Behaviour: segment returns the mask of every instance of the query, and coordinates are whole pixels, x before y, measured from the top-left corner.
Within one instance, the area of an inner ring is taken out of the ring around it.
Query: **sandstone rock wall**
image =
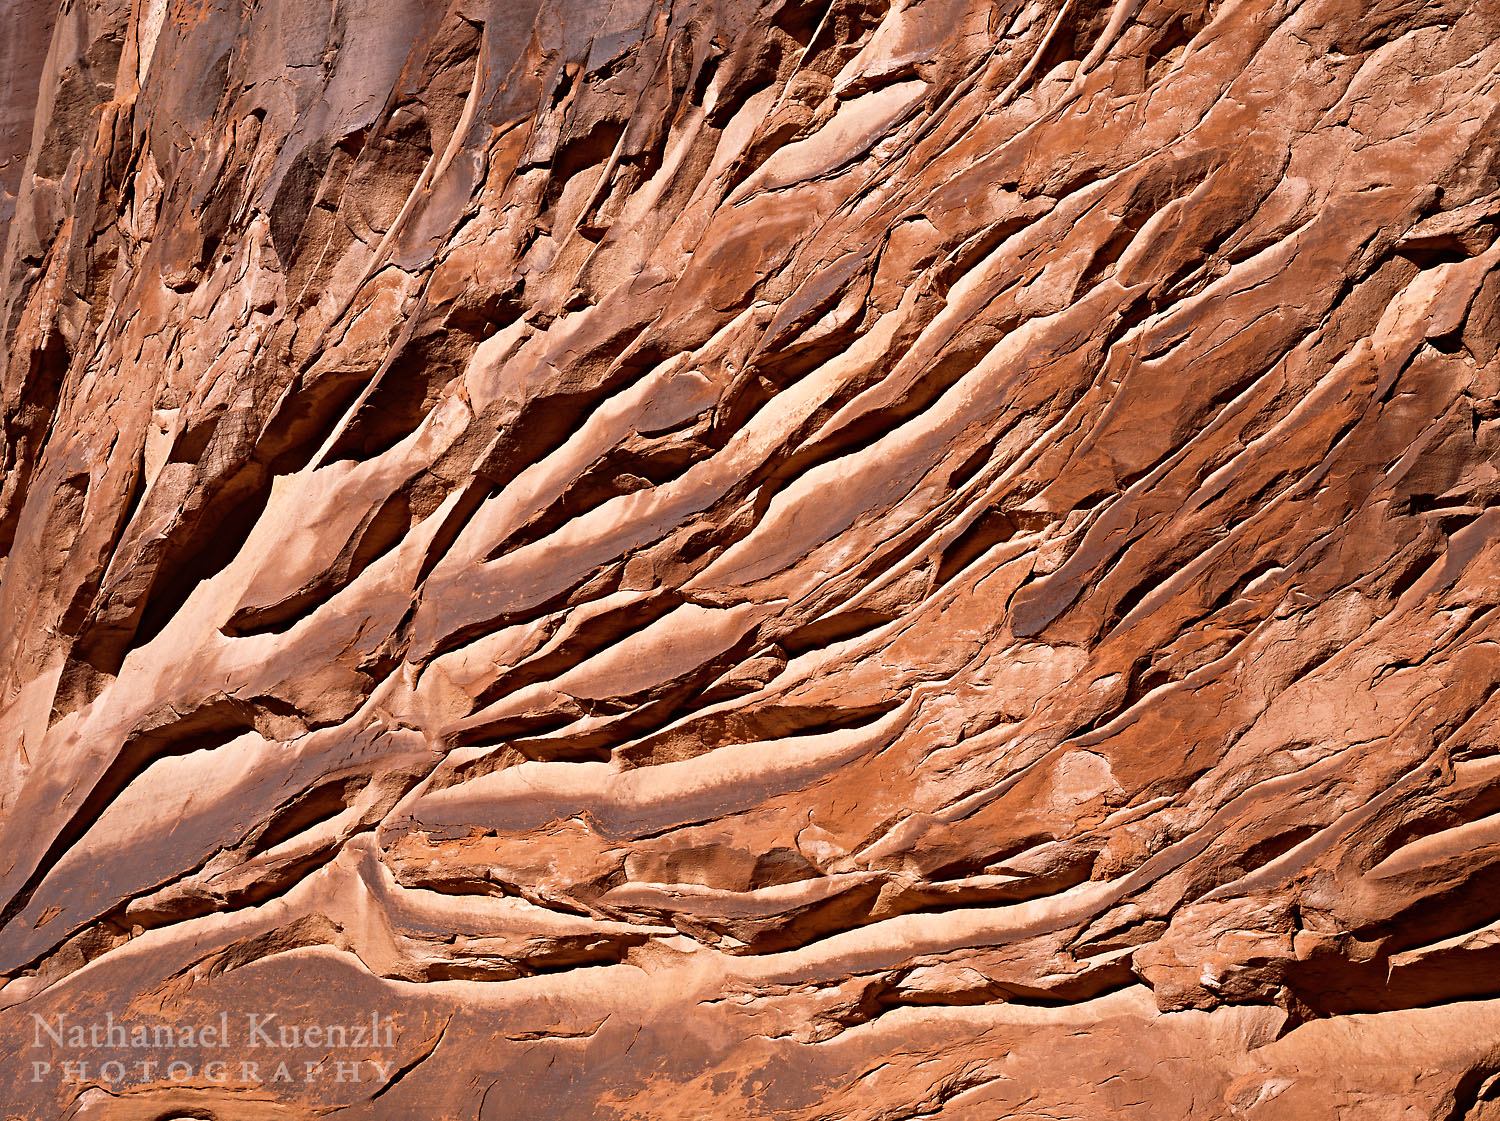
[[[803,1119],[1500,1119],[1500,422],[1500,1],[1484,0],[522,0],[9,0],[0,7],[0,332],[0,1117],[35,1118]],[[64,1033],[109,1017],[129,1026],[228,1024],[221,1041],[114,1050]],[[365,1044],[262,1046],[252,1024],[360,1026],[376,1018]]]

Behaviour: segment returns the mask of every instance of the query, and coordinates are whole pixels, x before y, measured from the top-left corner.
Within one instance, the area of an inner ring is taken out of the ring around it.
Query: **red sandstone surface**
[[[1500,1],[1449,0],[0,0],[0,1118],[783,1121],[1500,1119],[1500,402]]]

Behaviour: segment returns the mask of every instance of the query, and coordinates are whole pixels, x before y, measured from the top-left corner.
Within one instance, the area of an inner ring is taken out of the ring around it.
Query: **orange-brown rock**
[[[1500,0],[3,0],[0,4],[0,465],[0,1118],[445,1121],[1170,1119],[1496,1121],[1500,1108]]]

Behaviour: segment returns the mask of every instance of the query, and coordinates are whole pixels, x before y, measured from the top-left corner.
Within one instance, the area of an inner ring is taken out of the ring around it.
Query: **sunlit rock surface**
[[[838,1119],[1500,1119],[1500,425],[1500,4],[1493,0],[539,0],[5,0],[0,3],[0,372],[0,1116],[9,1119]],[[68,1035],[108,1017],[127,1027],[229,1025],[222,1038],[123,1051]],[[319,1025],[319,1033],[268,1046],[251,1025]]]

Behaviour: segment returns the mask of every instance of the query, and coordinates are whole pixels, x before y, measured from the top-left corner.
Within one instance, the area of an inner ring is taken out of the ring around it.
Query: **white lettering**
[[[249,1047],[256,1048],[261,1046],[272,1047],[277,1046],[263,1028],[276,1018],[276,1014],[271,1014],[263,1019],[256,1014],[251,1013],[247,1015],[249,1022]]]
[[[42,1047],[41,1034],[44,1029],[55,1044],[62,1045],[63,1041],[64,1021],[64,1015],[60,1013],[56,1016],[57,1026],[55,1031],[36,1013],[31,1013],[36,1029],[33,1047]]]

